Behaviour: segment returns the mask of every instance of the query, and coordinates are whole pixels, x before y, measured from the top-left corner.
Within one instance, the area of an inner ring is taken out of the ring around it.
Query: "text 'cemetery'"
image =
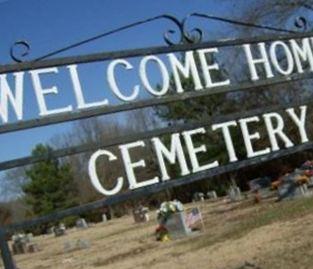
[[[205,164],[199,164],[198,154],[204,154],[207,150],[205,143],[199,146],[193,145],[193,135],[204,135],[208,132],[218,132],[223,139],[230,163],[238,161],[230,130],[235,127],[241,133],[246,152],[246,159],[267,154],[285,148],[293,147],[297,143],[305,143],[309,141],[306,131],[307,112],[310,108],[305,106],[287,108],[282,114],[274,111],[260,115],[224,122],[171,134],[170,145],[166,146],[158,136],[150,139],[160,168],[160,176],[138,182],[134,169],[143,168],[147,165],[144,159],[132,160],[131,153],[132,149],[146,147],[145,141],[141,140],[118,146],[125,170],[130,190],[158,183],[170,179],[166,166],[166,162],[173,164],[177,162],[180,168],[180,175],[182,176],[218,167],[220,161],[214,160]],[[213,88],[226,87],[233,83],[224,73],[219,80],[213,78],[212,74],[220,71],[221,67],[217,59],[221,52],[216,48],[205,48],[192,51],[184,51],[180,57],[173,53],[168,53],[164,58],[154,55],[140,57],[137,69],[130,59],[117,59],[110,61],[103,72],[106,76],[108,88],[115,97],[125,103],[136,102],[144,92],[158,98],[171,94],[182,94],[188,91],[209,91]],[[47,96],[56,98],[60,90],[54,85],[44,85],[43,78],[53,78],[59,74],[62,68],[54,67],[0,75],[0,116],[4,124],[8,124],[11,118],[10,111],[18,121],[22,121],[24,117],[24,80],[26,76],[30,77],[38,108],[38,115],[43,117],[97,107],[103,107],[112,105],[104,94],[103,99],[93,102],[86,102],[84,95],[84,89],[77,65],[67,65],[65,69],[72,85],[73,95],[77,103],[55,108],[49,108],[46,100]],[[309,70],[313,72],[313,38],[304,38],[300,40],[276,41],[268,43],[244,44],[239,47],[243,51],[251,81],[273,78],[275,76],[289,76],[295,73],[304,73],[305,66],[309,66]],[[121,191],[126,181],[122,176],[116,179],[116,185],[112,188],[106,188],[100,181],[97,174],[97,160],[105,155],[107,164],[120,158],[106,149],[100,149],[91,155],[89,163],[89,173],[93,186],[101,193],[105,195],[112,195]],[[255,150],[253,143],[261,138],[261,134],[252,128],[257,125],[263,125],[266,130],[268,139],[268,146],[262,149]],[[286,117],[295,126],[299,136],[299,141],[293,141],[284,131]],[[125,72],[135,77],[137,82],[129,89],[123,89],[118,81]],[[151,66],[155,67],[162,83],[155,85],[152,81],[153,76],[149,71]],[[182,84],[182,78],[191,78],[193,82],[193,88],[185,89]],[[170,79],[172,75],[174,82],[174,93],[170,86]]]

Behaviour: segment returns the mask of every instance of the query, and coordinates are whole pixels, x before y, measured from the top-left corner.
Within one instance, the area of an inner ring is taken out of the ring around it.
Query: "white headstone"
[[[90,247],[90,242],[88,240],[80,239],[78,241],[77,239],[76,246],[80,249],[86,249]]]
[[[16,234],[12,236],[12,242],[13,240],[12,249],[14,255],[20,254],[31,253],[33,253],[39,251],[38,245],[36,243],[32,242],[33,238],[33,234],[29,233],[30,234]]]
[[[85,219],[81,218],[82,219],[78,219],[76,222],[76,227],[81,229],[85,229],[88,228],[88,225]]]
[[[207,194],[208,199],[216,200],[217,198],[217,196],[216,191],[209,191]]]
[[[197,202],[198,201],[204,201],[204,194],[201,192],[197,192],[195,193],[194,193],[193,197],[193,201]]]
[[[149,220],[149,213],[148,215],[149,209],[146,207],[141,206],[133,210],[133,216],[136,223],[148,222]]]
[[[57,227],[53,227],[53,231],[55,236],[57,237],[62,236],[66,234],[66,228],[64,224],[63,223],[59,224]]]
[[[176,212],[178,213],[174,213],[169,216],[165,223],[165,226],[169,233],[170,237],[174,239],[177,238],[185,236],[191,233],[191,229],[190,229],[187,227],[185,213],[183,212]]]
[[[86,249],[90,247],[90,242],[87,240],[83,239],[79,239],[77,240],[71,240],[64,242],[64,252],[73,252],[71,251]]]
[[[299,186],[298,186],[295,191],[295,194],[293,195],[298,196],[308,196],[310,194],[308,190],[307,184],[303,184]]]
[[[241,192],[239,187],[235,186],[231,187],[230,188],[228,191],[228,195],[231,201],[233,202],[241,200],[242,198]]]
[[[26,233],[26,239],[28,243],[33,241],[33,234],[32,233],[28,233],[27,235]]]

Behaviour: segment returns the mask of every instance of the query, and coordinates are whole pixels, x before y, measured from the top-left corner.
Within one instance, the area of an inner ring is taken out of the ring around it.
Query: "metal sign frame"
[[[0,66],[0,74],[50,67],[96,62],[124,58],[128,58],[156,54],[160,54],[172,52],[181,52],[203,48],[214,47],[223,47],[241,45],[247,43],[267,42],[277,40],[299,39],[313,36],[313,32],[299,32],[267,26],[243,22],[193,12],[181,21],[170,15],[162,15],[121,27],[55,51],[31,61],[22,62],[21,57],[16,56],[14,46],[22,46],[27,50],[22,53],[23,57],[29,53],[30,45],[24,41],[18,41],[11,49],[11,56],[17,63]],[[97,201],[22,222],[8,225],[0,228],[0,247],[4,264],[6,269],[14,269],[15,267],[6,239],[6,235],[16,230],[29,228],[41,224],[62,219],[68,216],[75,215],[88,211],[159,192],[164,189],[176,187],[229,172],[233,172],[242,168],[256,165],[271,160],[313,148],[313,141],[301,145],[271,153],[263,156],[235,162],[216,168],[182,177],[178,179],[160,183],[156,185],[134,190]],[[221,93],[249,90],[256,90],[267,85],[281,84],[313,78],[313,73],[305,73],[301,74],[295,74],[285,77],[242,83],[238,85],[225,86],[196,92],[187,92],[164,97],[105,107],[88,109],[14,123],[5,124],[0,126],[0,134],[8,133],[55,124],[125,111],[155,106]],[[93,41],[136,26],[162,19],[170,20],[177,27],[180,38],[178,44],[171,41],[170,36],[174,31],[169,29],[164,36],[164,40],[169,45],[165,46],[110,52],[104,52],[86,55],[47,59],[60,53]],[[48,156],[35,157],[31,156],[0,162],[0,171],[31,164],[42,161],[49,157],[58,158],[90,151],[100,148],[109,147],[132,141],[204,126],[224,120],[233,120],[248,116],[256,115],[272,111],[284,110],[288,107],[313,103],[313,99],[304,103],[294,102],[284,105],[270,106],[212,118],[178,126],[172,126],[112,139],[55,150]],[[218,41],[202,42],[202,31],[197,28],[186,32],[186,22],[191,17],[220,21],[241,26],[250,27],[285,33],[248,38],[232,39]],[[298,18],[296,26],[305,30],[307,22],[302,18]]]

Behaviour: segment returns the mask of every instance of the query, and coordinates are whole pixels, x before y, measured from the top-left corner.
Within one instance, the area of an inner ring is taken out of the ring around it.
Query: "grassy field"
[[[51,235],[40,236],[34,239],[42,250],[36,253],[14,256],[19,269],[45,269],[49,268],[58,269],[83,269],[112,268],[116,269],[151,268],[155,269],[160,268],[194,269],[199,268],[219,269],[226,268],[234,269],[265,268],[273,269],[278,268],[313,268],[313,197],[277,203],[270,201],[255,205],[249,200],[236,203],[227,203],[223,201],[198,203],[203,213],[205,228],[203,232],[186,238],[164,242],[155,242],[154,231],[156,226],[155,213],[150,214],[152,218],[149,223],[141,224],[135,224],[131,216],[127,216],[104,223],[95,225],[85,230],[70,229],[67,236],[55,238]],[[84,239],[90,241],[90,248],[68,252],[64,251],[64,245],[66,241],[74,241],[78,239]]]

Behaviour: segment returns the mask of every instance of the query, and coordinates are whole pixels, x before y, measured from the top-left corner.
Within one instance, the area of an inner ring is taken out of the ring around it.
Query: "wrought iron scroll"
[[[300,16],[296,18],[294,23],[296,28],[299,30],[304,32],[308,30],[308,23],[305,17],[301,16]]]
[[[244,27],[249,27],[290,34],[283,36],[274,36],[283,40],[291,38],[309,37],[312,33],[298,33],[307,31],[308,27],[307,20],[303,17],[297,17],[295,23],[296,31],[270,26],[262,25],[198,13],[192,13],[181,20],[171,15],[166,14],[135,22],[100,34],[51,52],[31,61],[24,61],[30,53],[31,46],[27,41],[21,40],[14,43],[10,49],[10,55],[15,64],[0,66],[0,74],[10,72],[53,66],[59,66],[72,63],[85,63],[113,59],[119,57],[131,57],[156,53],[174,52],[200,48],[206,46],[221,46],[237,45],[246,42],[270,41],[274,38],[269,36],[250,39],[243,39],[202,42],[204,32],[199,28],[188,28],[187,24],[191,18],[197,18],[222,22]],[[155,193],[167,188],[175,187],[194,182],[210,177],[233,171],[292,154],[305,150],[311,150],[313,146],[312,141],[298,146],[264,156],[232,163],[218,168],[183,177],[179,180],[166,181],[156,186],[140,189],[69,209],[20,223],[13,224],[0,229],[0,247],[6,269],[14,269],[15,266],[5,239],[7,234],[17,229],[23,229],[46,222],[59,220],[67,216],[74,215],[90,210]],[[52,57],[101,38],[107,37],[134,27],[158,20],[166,20],[172,22],[174,27],[165,31],[162,37],[168,46],[115,52],[109,52],[61,58],[57,59]],[[132,104],[125,104],[104,108],[93,109],[82,111],[68,115],[59,115],[51,117],[4,125],[0,127],[0,134],[37,127],[101,115],[151,106],[165,104],[176,101],[182,101],[192,98],[208,95],[206,91],[194,93],[185,93],[179,96],[170,96],[158,99],[137,102]],[[51,156],[57,158],[90,151],[101,146],[116,145],[126,141],[132,141],[139,136],[143,139],[176,131],[183,130],[207,124],[209,122],[198,122],[177,127],[173,126],[148,132],[131,135],[93,144],[83,144],[78,146],[70,147],[50,152]],[[312,74],[305,74],[295,75],[285,78],[272,79],[265,82],[247,83],[243,85],[210,90],[210,94],[242,90],[254,88],[259,88],[268,84],[276,84],[312,78]],[[21,158],[0,163],[0,171],[41,161],[50,156],[42,156],[38,158],[28,156]],[[274,109],[282,109],[286,106],[260,108],[258,111],[245,111],[235,115],[227,115],[233,117],[240,117],[244,115],[252,115]],[[311,104],[312,100],[307,101]],[[295,103],[287,105],[296,105]]]
[[[13,60],[18,63],[19,63],[23,62],[23,58],[24,58],[29,54],[30,50],[30,46],[28,42],[23,40],[19,40],[21,41],[17,41],[11,46],[10,51],[10,55]]]
[[[180,44],[187,44],[198,43],[202,41],[204,33],[200,28],[193,28],[189,30],[187,28],[187,22],[193,17],[226,23],[243,27],[247,27],[260,29],[284,33],[296,33],[296,31],[281,28],[277,27],[247,22],[232,19],[200,13],[192,13],[181,19],[179,19],[172,15],[165,14],[142,20],[108,31],[102,33],[64,47],[53,51],[35,59],[32,61],[39,61],[44,60],[68,51],[99,39],[104,38],[141,25],[160,20],[166,20],[171,22],[176,27],[167,30],[164,32],[163,37],[165,43],[170,46]],[[13,44],[10,49],[10,55],[13,61],[19,63],[23,62],[25,58],[30,52],[30,42],[24,41],[18,41]],[[307,31],[307,20],[301,16],[295,19],[295,27],[300,31]],[[176,35],[176,39],[172,38]],[[20,51],[21,47],[23,51]]]

